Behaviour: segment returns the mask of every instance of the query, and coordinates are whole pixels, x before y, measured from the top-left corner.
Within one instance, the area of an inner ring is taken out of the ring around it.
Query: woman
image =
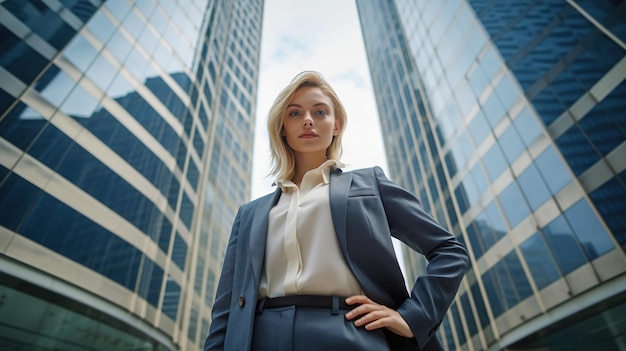
[[[241,206],[234,222],[213,309],[210,331],[203,350],[298,350],[438,350],[442,347],[435,333],[455,295],[468,264],[467,252],[456,239],[424,212],[419,202],[412,194],[389,181],[378,167],[341,173],[340,155],[342,135],[346,125],[346,113],[337,95],[319,73],[307,71],[300,74],[279,94],[270,111],[268,125],[277,191]],[[423,255],[429,260],[426,273],[417,279],[409,295],[393,250],[392,235]]]

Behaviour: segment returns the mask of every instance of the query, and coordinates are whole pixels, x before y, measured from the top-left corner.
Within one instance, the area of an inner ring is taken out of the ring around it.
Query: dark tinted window
[[[48,194],[42,193],[37,200],[29,203],[31,207],[19,232],[26,237],[72,260],[106,276],[121,285],[131,290],[135,289],[141,254],[138,250],[117,236],[108,231]]]
[[[626,244],[626,216],[623,215],[626,213],[626,190],[622,182],[617,178],[613,178],[601,186],[597,189],[590,193],[590,197],[599,213],[600,213],[618,242],[623,248]],[[626,171],[622,171],[620,175],[622,179],[626,178]]]
[[[567,219],[586,253],[588,258],[592,260],[606,253],[615,248],[613,243],[608,234],[585,199],[581,200],[564,212]]]
[[[0,121],[0,135],[14,145],[23,150],[26,150],[36,136],[48,123],[46,120],[33,110],[29,108],[24,104],[20,102]]]
[[[28,1],[18,0],[7,0],[1,4],[32,30],[58,50],[62,49],[65,45],[73,36],[77,32],[64,22],[58,14],[54,12],[40,0],[32,0]]]
[[[41,196],[42,191],[31,183],[12,173],[0,187],[0,224],[9,229],[15,231],[19,231],[20,227],[28,213],[32,205]],[[6,168],[2,168],[6,173]]]
[[[151,260],[144,256],[143,259],[144,260],[142,268],[140,282],[139,280],[138,295],[141,297],[153,306],[158,308],[158,304],[164,275],[163,269],[157,265]]]
[[[16,36],[4,26],[0,24],[0,41],[2,44],[0,52],[0,65],[12,74],[21,80],[26,84],[31,84],[48,63],[48,60],[30,47],[27,43]]]
[[[614,89],[609,95],[595,106],[579,123],[582,129],[589,138],[591,142],[601,154],[606,156],[626,139],[626,113],[624,113],[624,109],[626,98],[626,82],[622,82],[619,86]]]
[[[183,271],[185,270],[187,254],[187,245],[178,232],[175,237],[174,244],[172,251],[172,261]]]
[[[546,182],[550,191],[554,194],[558,193],[563,187],[571,182],[572,178],[569,171],[558,156],[556,152],[552,147],[548,147],[545,151],[540,154],[535,161],[537,168]]]
[[[542,289],[551,283],[560,278],[560,274],[555,264],[554,260],[550,251],[549,251],[543,238],[539,233],[535,233],[523,243],[520,246],[528,267],[531,272],[538,289]]]
[[[177,316],[181,290],[180,286],[170,277],[168,277],[166,285],[162,308],[163,313],[175,321]]]
[[[563,274],[567,274],[586,263],[586,260],[577,241],[574,237],[570,228],[565,219],[561,215],[544,227],[543,230],[550,248],[556,260],[559,267]]]

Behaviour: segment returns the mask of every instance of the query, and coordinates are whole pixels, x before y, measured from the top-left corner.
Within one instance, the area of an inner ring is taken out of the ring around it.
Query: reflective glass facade
[[[472,265],[438,333],[448,350],[526,350],[624,349],[626,292],[626,113],[626,2],[570,0],[506,1],[453,0],[441,1],[415,0],[357,1],[391,176],[397,182],[415,192],[428,212],[457,235],[469,250]],[[425,263],[405,249],[406,266],[410,281],[416,279]]]
[[[0,4],[0,350],[38,350],[42,349],[91,350],[131,349],[150,350],[200,349],[207,332],[216,285],[235,210],[249,198],[263,0],[216,1],[212,0],[64,0],[60,1],[8,0]]]

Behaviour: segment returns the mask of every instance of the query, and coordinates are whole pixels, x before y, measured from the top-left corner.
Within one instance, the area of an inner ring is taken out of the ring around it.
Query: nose
[[[303,126],[306,128],[312,128],[314,124],[313,121],[313,120],[309,113],[306,113],[304,117]]]

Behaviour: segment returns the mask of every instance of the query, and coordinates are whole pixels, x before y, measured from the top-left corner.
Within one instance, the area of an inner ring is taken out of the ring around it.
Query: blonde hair
[[[305,71],[300,73],[279,93],[272,106],[269,112],[267,123],[268,132],[270,141],[270,148],[272,167],[270,174],[275,176],[280,180],[286,180],[290,179],[294,176],[295,168],[295,157],[292,149],[288,146],[286,141],[282,135],[284,116],[289,103],[297,90],[303,87],[315,87],[320,88],[323,93],[330,98],[333,103],[335,120],[339,125],[339,133],[333,139],[327,150],[327,159],[339,160],[342,151],[341,146],[343,132],[347,123],[347,118],[345,109],[339,98],[333,89],[323,77],[320,73],[313,71]]]

